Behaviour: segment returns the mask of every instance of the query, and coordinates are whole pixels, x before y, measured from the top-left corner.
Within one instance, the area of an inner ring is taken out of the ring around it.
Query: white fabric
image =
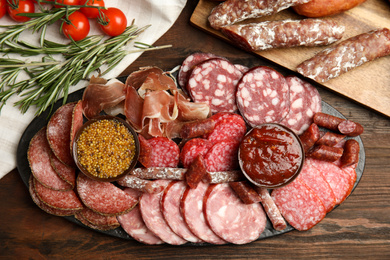
[[[121,9],[126,15],[129,26],[133,19],[136,25],[140,28],[147,25],[151,25],[148,29],[137,38],[136,41],[152,45],[171,27],[178,17],[186,3],[186,0],[105,0],[106,7],[116,7]],[[36,110],[33,106],[25,114],[21,114],[18,108],[14,108],[14,102],[19,99],[16,97],[12,97],[3,108],[0,115],[0,179],[16,167],[16,153],[18,144],[22,134],[34,117]],[[110,72],[104,76],[107,79],[115,78],[140,56],[142,52],[138,52],[129,55],[124,59]],[[66,43],[68,40],[59,34],[59,22],[49,27],[46,38],[58,42]],[[39,34],[32,34],[25,31],[20,39],[32,43],[38,43]],[[90,35],[101,33],[96,25],[94,20],[90,20],[91,26]],[[6,15],[0,21],[0,25],[14,24]],[[79,89],[85,87],[86,83],[85,81],[71,88],[71,93]],[[127,48],[130,50],[135,50],[131,43]],[[156,50],[156,55],[161,55],[161,51]],[[36,60],[34,58],[28,57],[24,59]],[[9,55],[10,58],[15,57],[21,58],[18,56]]]

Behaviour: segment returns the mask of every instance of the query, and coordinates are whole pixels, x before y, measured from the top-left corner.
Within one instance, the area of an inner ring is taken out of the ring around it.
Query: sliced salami
[[[138,201],[128,194],[119,188],[112,183],[108,182],[104,182],[93,180],[87,177],[83,174],[79,174],[77,180],[77,191],[80,198],[85,206],[98,213],[103,215],[114,216],[118,215],[123,214],[131,210],[138,202]]]
[[[141,214],[144,221],[147,227],[157,236],[163,241],[169,244],[176,245],[180,245],[188,242],[182,238],[172,231],[172,230],[165,220],[162,212],[161,203],[160,204],[163,194],[162,192],[157,194],[145,193],[141,195],[139,203]],[[166,187],[171,182],[166,180],[157,180]]]
[[[230,140],[228,141],[223,141],[215,143],[205,156],[205,161],[207,166],[207,170],[210,172],[229,171],[238,169],[239,164],[238,163],[238,151],[240,143],[234,140]]]
[[[78,219],[84,224],[94,229],[103,230],[111,230],[119,227],[120,225],[116,217],[114,216],[104,216],[95,212],[88,208],[84,208],[82,211],[78,212]]]
[[[70,143],[70,148],[72,152],[73,146],[72,148],[72,143],[78,130],[82,127],[83,123],[83,111],[82,102],[81,100],[77,102],[73,109],[72,116],[71,132]]]
[[[324,205],[327,212],[329,212],[333,209],[336,204],[336,198],[332,189],[321,172],[313,165],[317,162],[314,159],[306,158],[301,171],[298,177],[298,179],[306,184],[310,189],[316,193],[316,194],[321,200]]]
[[[138,205],[136,205],[131,211],[125,214],[121,215],[117,217],[119,222],[121,226],[125,231],[129,235],[136,240],[142,243],[152,245],[163,244],[164,242],[150,231],[147,227],[144,222]]]
[[[52,115],[48,123],[47,128],[47,137],[49,144],[57,158],[66,165],[74,167],[75,163],[72,156],[70,151],[71,137],[72,120],[73,114],[73,110],[76,104],[77,103],[68,103],[58,108],[56,112]]]
[[[183,218],[187,224],[192,233],[204,241],[213,244],[225,244],[226,242],[215,234],[210,228],[206,222],[203,213],[203,199],[207,189],[209,185],[202,182],[198,184],[197,188],[193,189],[187,187],[183,194],[181,199],[181,203],[180,207]]]
[[[188,80],[187,89],[194,102],[205,103],[209,104],[212,113],[220,112],[224,111],[229,112],[236,112],[237,110],[235,93],[238,82],[242,76],[242,72],[227,60],[217,58],[215,59],[210,59],[195,66]]]
[[[36,180],[46,187],[55,190],[61,190],[63,191],[72,189],[72,185],[63,180],[52,167],[50,158],[52,153],[46,137],[46,126],[36,133],[30,142],[28,150],[28,160],[30,165],[31,171]]]
[[[320,222],[326,216],[326,209],[319,197],[302,182],[297,179],[286,186],[273,190],[271,194],[272,197],[287,222],[296,229],[300,231],[308,230]]]
[[[147,140],[139,134],[140,145],[140,149],[139,162],[147,168],[152,167],[177,167],[179,162],[180,150],[177,144],[173,141],[165,137],[154,137],[148,140]]]
[[[180,161],[182,164],[184,168],[188,168],[197,156],[200,155],[205,156],[209,150],[212,146],[212,142],[208,140],[200,138],[195,138],[186,142],[181,151],[180,156]]]
[[[71,185],[72,189],[75,187],[76,177],[76,172],[74,168],[72,167],[70,167],[61,162],[53,153],[51,153],[50,158],[51,165],[54,170],[60,178]]]
[[[229,184],[216,184],[209,186],[204,198],[204,214],[207,222],[213,231],[220,237],[226,241],[235,244],[246,244],[258,239],[265,228],[267,218],[264,211],[259,203],[247,204],[243,203],[233,190],[230,188]]]
[[[186,90],[186,86],[188,81],[189,76],[190,76],[192,71],[195,66],[204,61],[208,60],[212,58],[216,58],[220,57],[214,54],[210,53],[207,53],[197,52],[187,56],[187,57],[183,62],[180,68],[178,75],[178,83],[181,88],[185,90]]]
[[[67,211],[71,210],[73,211],[82,209],[83,205],[73,190],[65,191],[61,191],[49,189],[44,186],[34,178],[33,181],[33,186],[36,194],[42,202],[51,207],[54,208]]]
[[[253,127],[265,123],[277,123],[283,120],[287,116],[290,107],[289,94],[289,87],[284,76],[269,67],[261,66],[250,69],[247,73],[246,72],[238,84],[236,98],[237,96],[237,105],[240,112],[243,117],[248,124]]]
[[[181,198],[187,186],[185,182],[181,181],[172,182],[168,185],[164,191],[161,202],[162,212],[165,220],[172,230],[178,235],[189,242],[198,243],[203,241],[198,238],[189,230],[188,226],[184,220],[180,211],[180,206]]]
[[[240,143],[246,132],[246,125],[244,119],[239,115],[234,113],[230,113],[222,112],[223,113],[218,113],[212,116],[216,122],[216,124],[212,132],[205,137],[213,143],[221,141],[230,140],[234,140]]]
[[[292,129],[296,134],[301,135],[313,122],[313,118],[315,113],[322,112],[321,97],[317,89],[309,83],[304,81],[298,77],[292,76],[288,76],[286,80],[289,86],[290,94],[290,107],[289,112],[287,115],[280,123]]]
[[[29,192],[32,199],[35,204],[40,208],[47,213],[57,216],[69,216],[73,215],[78,211],[82,209],[70,210],[64,210],[55,208],[48,205],[43,202],[36,193],[34,186],[34,179],[33,175],[30,175],[29,184]]]
[[[325,179],[329,184],[333,191],[336,199],[336,204],[341,204],[348,196],[351,192],[354,184],[356,180],[356,173],[352,174],[348,171],[344,171],[339,167],[333,163],[325,161],[313,159],[313,166],[317,168],[321,172]]]

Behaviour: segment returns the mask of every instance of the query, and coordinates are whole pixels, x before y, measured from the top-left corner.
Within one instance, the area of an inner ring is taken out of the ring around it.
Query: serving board
[[[318,84],[307,78],[307,80],[317,85],[325,87],[359,103],[389,117],[390,115],[390,56],[386,56],[371,62],[367,63],[325,83]],[[345,32],[342,40],[374,29],[386,27],[390,29],[390,2],[386,0],[367,0],[366,2],[344,13],[321,19],[328,19],[333,20],[345,26]],[[253,52],[254,54],[282,66],[296,73],[296,67],[305,60],[310,58],[326,47],[295,47],[293,48],[282,48]],[[207,0],[200,0],[190,19],[192,25],[209,33],[219,38],[231,43],[221,32],[212,28],[208,23],[207,19],[211,11],[219,2]],[[297,15],[294,11],[289,9],[271,16],[248,20],[240,23],[258,22],[270,20],[297,19],[303,19],[304,17]]]

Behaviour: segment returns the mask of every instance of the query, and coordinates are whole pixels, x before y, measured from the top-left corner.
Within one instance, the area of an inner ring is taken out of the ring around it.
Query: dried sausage
[[[349,139],[345,142],[344,147],[344,151],[342,156],[341,157],[341,163],[340,165],[342,168],[351,166],[357,164],[359,160],[359,154],[360,148],[359,144],[356,140],[352,139]]]

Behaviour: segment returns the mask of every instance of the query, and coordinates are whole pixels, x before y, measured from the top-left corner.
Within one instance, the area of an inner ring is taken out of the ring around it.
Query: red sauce
[[[246,176],[250,181],[259,186],[265,186],[269,188],[275,188],[283,185],[293,180],[299,172],[303,163],[304,155],[301,143],[296,135],[289,129],[283,126],[276,124],[264,124],[251,130],[244,138],[240,146],[239,153],[240,166]]]

